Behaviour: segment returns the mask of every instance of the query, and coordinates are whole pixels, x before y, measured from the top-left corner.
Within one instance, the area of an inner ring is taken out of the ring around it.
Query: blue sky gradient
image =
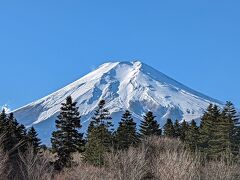
[[[123,0],[119,1],[107,0],[43,0],[39,1],[27,0],[1,0],[0,5],[0,75],[1,79],[0,98],[0,105],[8,104],[12,110],[42,97],[68,84],[84,75],[102,63],[110,61],[125,61],[140,60],[188,86],[207,95],[222,101],[232,100],[238,108],[240,104],[240,22],[240,1],[207,0],[196,1],[178,0],[165,1],[157,0]]]

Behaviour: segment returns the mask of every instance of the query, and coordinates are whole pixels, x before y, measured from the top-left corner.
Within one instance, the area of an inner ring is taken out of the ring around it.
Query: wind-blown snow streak
[[[167,118],[189,121],[193,119],[199,119],[209,104],[212,103],[222,106],[222,103],[207,96],[193,90],[174,80],[160,72],[141,62],[136,61],[134,62],[122,62],[106,63],[102,65],[97,69],[69,85],[37,101],[27,105],[14,111],[14,113],[18,120],[20,122],[27,126],[35,125],[44,143],[49,143],[51,133],[54,129],[54,124],[56,116],[59,114],[59,110],[62,102],[64,102],[67,96],[71,95],[74,101],[78,101],[79,110],[82,116],[82,120],[84,121],[84,128],[86,128],[88,120],[100,100],[103,99],[107,101],[107,106],[112,114],[113,115],[115,124],[119,121],[120,115],[125,109],[129,109],[131,111],[138,122],[146,111],[150,110],[154,112],[161,124],[165,122]]]

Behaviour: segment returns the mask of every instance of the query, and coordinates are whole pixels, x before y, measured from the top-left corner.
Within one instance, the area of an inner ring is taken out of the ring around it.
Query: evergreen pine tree
[[[203,115],[200,127],[200,136],[199,140],[200,150],[206,154],[208,158],[213,158],[217,157],[214,155],[218,154],[218,141],[217,136],[218,132],[218,128],[217,128],[220,121],[221,113],[217,105],[214,105],[210,104],[207,110]]]
[[[159,124],[158,123],[156,119],[155,121],[155,117],[151,111],[150,111],[149,112],[148,111],[144,117],[145,118],[141,121],[140,130],[140,134],[142,138],[148,136],[154,136],[152,135],[160,136],[162,133],[162,131]]]
[[[95,126],[94,127],[94,122],[92,121],[91,120],[88,126],[87,133],[86,134],[88,138],[91,132],[94,128]]]
[[[167,121],[165,125],[164,126],[164,136],[173,138],[174,136],[175,138],[175,131],[173,123],[171,119],[167,119]]]
[[[38,139],[38,135],[34,127],[32,127],[28,130],[27,135],[28,144],[33,148],[35,152],[39,152],[38,151],[40,147],[41,142],[39,138]]]
[[[180,140],[184,142],[186,138],[186,135],[189,129],[190,128],[188,123],[184,120],[183,121],[181,124],[180,129]]]
[[[176,138],[180,138],[181,134],[181,127],[178,120],[176,120],[174,124],[174,137]]]
[[[19,172],[18,160],[17,162],[19,152],[23,153],[27,150],[26,139],[26,130],[24,126],[18,123],[16,119],[14,117],[13,113],[9,113],[11,114],[6,115],[6,117],[4,125],[4,133],[3,131],[4,136],[3,145],[2,145],[4,150],[9,154],[8,166],[17,172],[18,170]],[[15,179],[14,175],[15,174],[11,173],[9,179]]]
[[[72,155],[74,152],[81,151],[81,150],[83,146],[83,134],[79,133],[80,132],[78,130],[82,127],[80,121],[80,115],[78,111],[78,107],[76,105],[77,103],[72,101],[72,100],[71,96],[67,97],[67,98],[65,103],[62,103],[62,108],[61,106],[60,114],[57,119],[56,122],[56,126],[57,130],[52,133],[52,137],[51,139],[53,152],[57,153],[58,159],[55,163],[55,168],[58,170],[62,170],[62,168],[67,167],[67,168],[72,166],[73,161],[72,160]]]
[[[119,121],[119,126],[116,132],[115,136],[114,140],[115,138],[116,145],[115,145],[117,149],[124,150],[128,149],[131,146],[135,146],[139,143],[139,139],[136,127],[136,124],[133,119],[131,114],[127,109],[124,114],[123,113],[120,123]]]
[[[7,116],[6,125],[5,129],[6,127],[4,142],[4,147],[6,151],[11,151],[14,147],[14,150],[16,146],[20,144],[19,143],[16,131],[17,127],[17,125],[12,113]]]
[[[186,134],[185,142],[188,146],[191,151],[195,151],[198,147],[199,139],[199,129],[195,121],[193,119],[189,128]]]
[[[0,114],[0,134],[3,134],[5,132],[6,126],[6,120],[7,116],[5,110],[4,108]]]
[[[239,117],[235,108],[232,102],[228,101],[227,101],[225,106],[223,112],[224,113],[226,117],[230,118],[234,123],[234,124],[238,124],[239,122]]]
[[[26,138],[26,130],[24,126],[24,125],[18,123],[13,114],[13,113],[8,114],[6,119],[5,126],[5,137],[4,146],[7,151],[12,151],[14,148],[15,150],[14,152],[20,151],[23,152],[27,149]]]
[[[223,114],[222,114],[220,118],[218,120],[216,125],[216,129],[213,131],[214,139],[210,140],[209,143],[209,148],[211,157],[216,159],[220,157],[221,157],[222,153],[231,153],[232,141],[231,143],[232,137],[232,133],[234,125],[232,121]]]
[[[207,151],[208,147],[208,143],[211,137],[212,132],[212,128],[214,120],[213,122],[212,119],[213,114],[212,116],[212,114],[213,104],[210,104],[207,109],[204,113],[201,119],[200,127],[199,132],[200,130],[200,137],[199,141],[200,147],[202,152]]]
[[[84,154],[84,158],[88,163],[101,166],[103,163],[104,153],[105,153],[110,150],[110,146],[111,148],[113,144],[112,131],[112,119],[109,112],[107,108],[105,108],[105,100],[101,100],[98,105],[97,109],[96,109],[88,128],[87,139],[86,150]]]
[[[218,135],[217,133],[218,141],[218,148],[220,153],[223,152],[231,152],[234,154],[238,154],[239,152],[239,145],[238,128],[237,124],[239,120],[237,115],[237,111],[236,111],[234,106],[231,102],[227,102],[222,113],[219,124],[218,125]]]

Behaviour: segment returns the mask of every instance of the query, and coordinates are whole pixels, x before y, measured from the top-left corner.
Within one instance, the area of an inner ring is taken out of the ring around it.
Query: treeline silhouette
[[[81,130],[82,126],[81,121],[81,117],[76,102],[69,96],[61,106],[60,113],[56,120],[56,129],[52,134],[51,142],[53,147],[48,148],[41,144],[41,140],[37,137],[37,133],[33,127],[27,130],[22,124],[19,124],[12,113],[8,114],[3,110],[0,115],[1,153],[6,156],[0,156],[0,158],[5,159],[7,164],[2,171],[6,179],[26,179],[32,172],[28,172],[27,167],[30,162],[26,162],[26,154],[31,154],[32,160],[39,157],[38,161],[44,162],[44,167],[49,173],[58,174],[79,165],[77,161],[75,161],[74,154],[78,153],[81,154],[81,163],[95,167],[105,168],[110,161],[106,159],[106,154],[119,154],[119,152],[128,152],[133,148],[137,149],[141,148],[143,144],[146,144],[146,140],[153,137],[158,138],[168,138],[168,141],[179,141],[183,144],[184,150],[193,154],[198,154],[205,159],[204,162],[209,162],[227,160],[231,159],[231,162],[238,164],[240,151],[240,135],[239,118],[236,110],[234,106],[231,102],[227,102],[223,109],[216,105],[210,104],[202,117],[199,125],[193,120],[189,123],[184,120],[182,122],[169,120],[168,118],[162,129],[153,113],[150,111],[145,114],[138,128],[130,111],[126,110],[123,114],[117,129],[113,129],[113,122],[105,101],[101,100],[95,110],[90,122],[85,137]],[[45,159],[46,152],[51,153],[51,158]],[[151,176],[152,173],[147,172],[144,176]],[[37,177],[30,176],[33,178],[37,179]],[[55,176],[51,175],[50,179]],[[5,173],[8,169],[8,174]],[[155,144],[154,146],[160,146]]]

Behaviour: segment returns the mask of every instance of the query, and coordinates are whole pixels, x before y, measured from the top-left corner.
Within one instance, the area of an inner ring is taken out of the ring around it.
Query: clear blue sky
[[[0,94],[0,105],[7,103],[13,109],[44,96],[77,79],[102,63],[107,61],[118,60],[130,61],[138,59],[152,66],[175,79],[192,88],[222,101],[231,100],[240,108],[240,0],[223,0],[204,0],[198,1],[188,0],[123,0],[119,1],[109,0],[41,0],[37,1],[29,0],[0,0],[0,75],[1,79]]]

